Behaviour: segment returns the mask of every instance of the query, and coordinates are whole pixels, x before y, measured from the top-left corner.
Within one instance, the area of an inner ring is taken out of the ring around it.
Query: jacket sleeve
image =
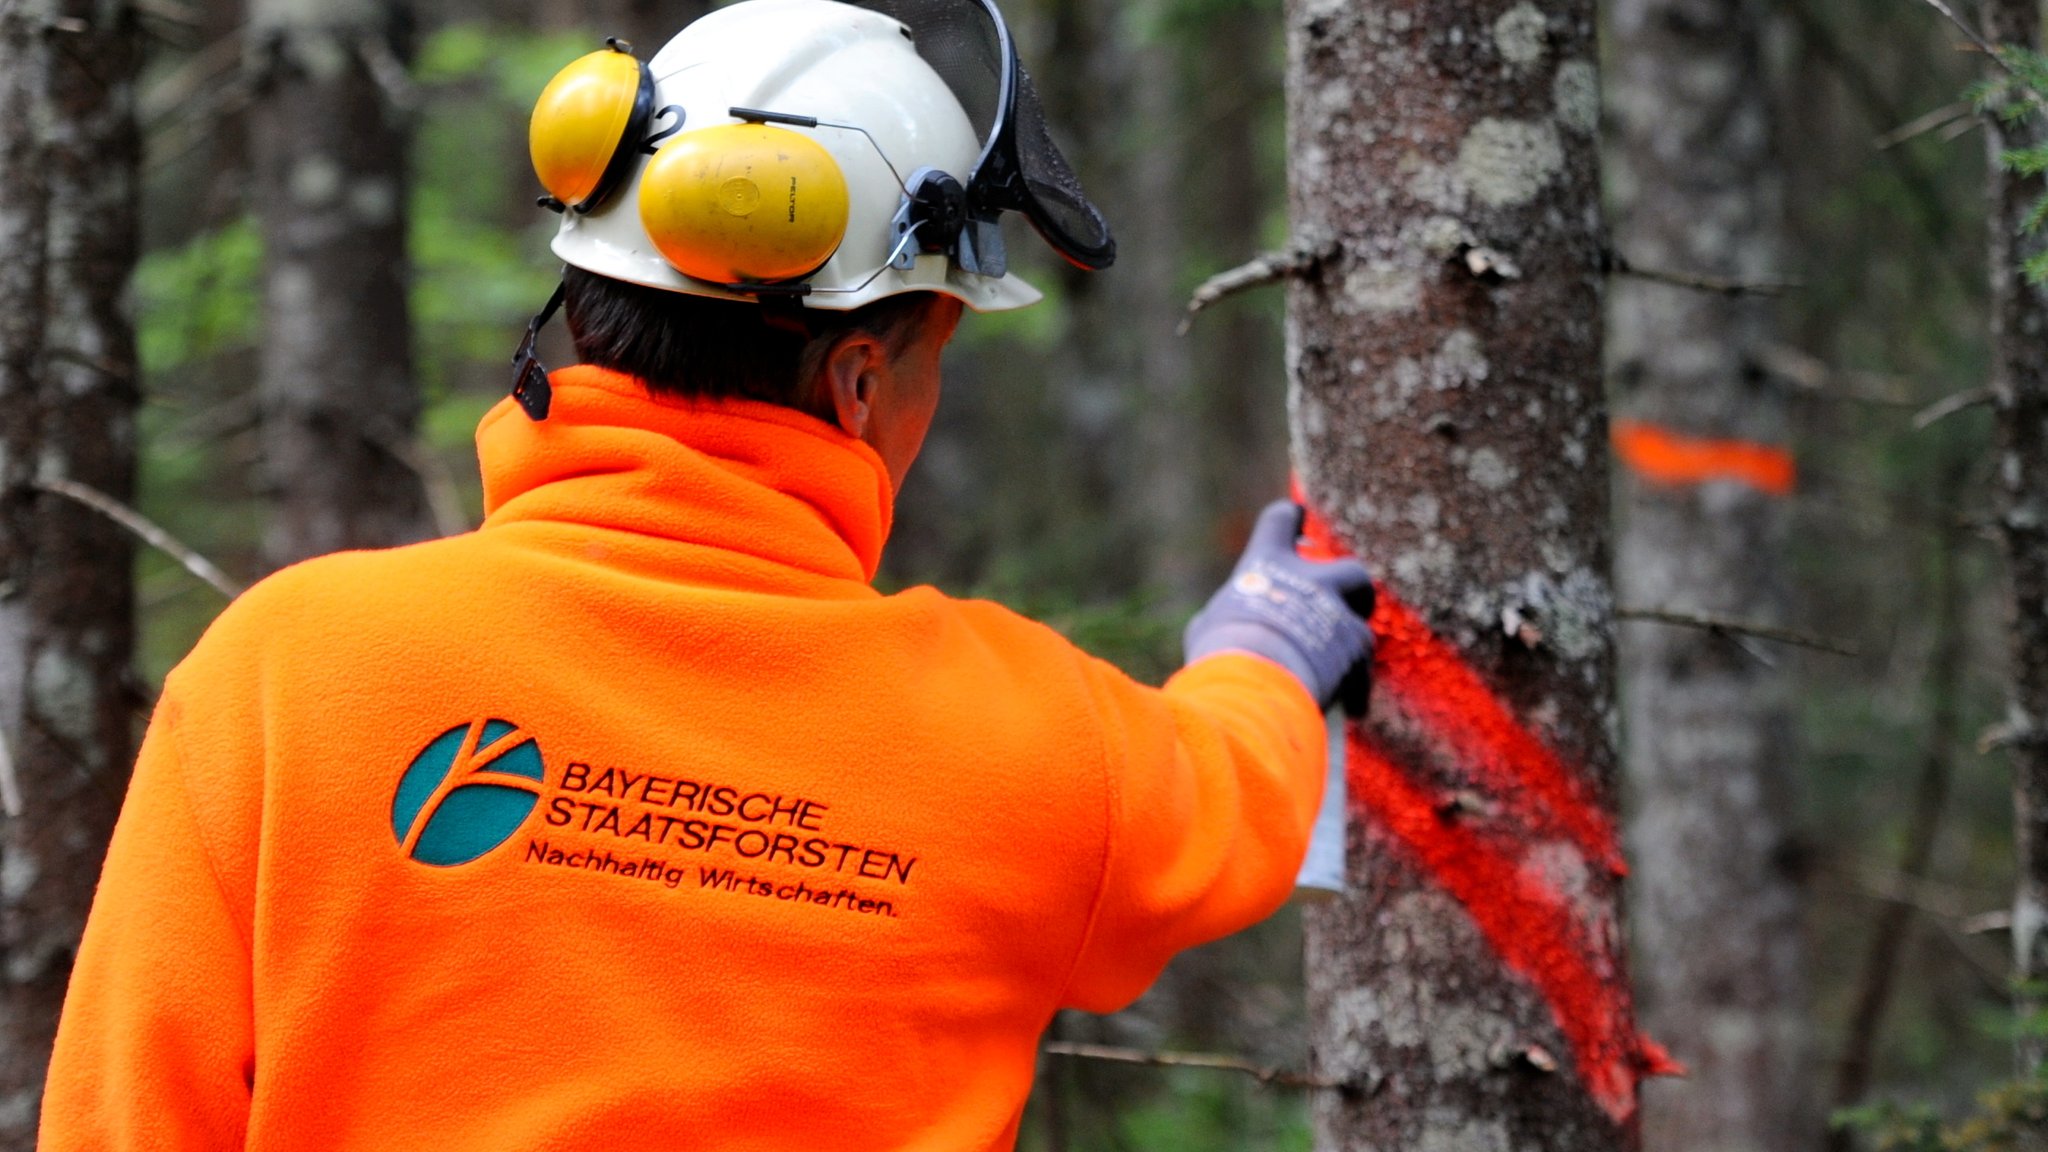
[[[246,920],[238,918],[224,888],[187,784],[178,746],[176,706],[167,695],[150,726],[119,818],[67,994],[44,1097],[39,1144],[43,1152],[238,1149],[244,1146],[253,1071],[252,979]]]
[[[1176,952],[1247,927],[1273,912],[1287,899],[1302,861],[1325,779],[1325,726],[1314,701],[1287,671],[1258,657],[1227,652],[1194,663],[1158,690],[1143,687],[1100,662],[1089,669],[1104,731],[1108,781],[1108,843],[1102,883],[1085,941],[1063,997],[1064,1006],[1098,1012],[1115,1011],[1141,996]]]

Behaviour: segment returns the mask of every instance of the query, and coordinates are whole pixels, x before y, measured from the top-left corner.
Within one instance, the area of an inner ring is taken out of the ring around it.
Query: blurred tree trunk
[[[1205,249],[1209,271],[1221,271],[1252,257],[1267,245],[1266,224],[1284,193],[1268,140],[1278,136],[1278,28],[1272,14],[1258,0],[1243,0],[1208,19],[1194,67],[1203,81],[1193,87],[1191,115],[1178,119],[1177,128],[1200,145],[1187,150],[1192,197],[1189,226],[1190,248]],[[1226,304],[1196,321],[1189,337],[1195,369],[1201,376],[1207,507],[1199,580],[1212,586],[1230,570],[1257,510],[1276,495],[1286,472],[1285,384],[1276,323],[1263,298]]]
[[[421,407],[414,375],[408,310],[407,207],[410,86],[405,72],[406,10],[391,0],[253,0],[250,12],[251,62],[267,82],[251,124],[251,160],[256,179],[255,203],[265,244],[264,332],[259,385],[263,408],[263,482],[276,507],[264,544],[265,560],[274,567],[341,549],[390,546],[430,535],[422,479],[404,463]]]
[[[1988,116],[1993,358],[1991,383],[1998,424],[1997,482],[2009,580],[2010,674],[2006,735],[2013,759],[2018,881],[2013,918],[2016,976],[2025,983],[2021,1004],[2038,1012],[2048,1004],[2039,987],[2048,981],[2048,299],[2021,275],[2025,259],[2042,248],[2040,238],[2025,235],[2023,221],[2044,192],[2043,180],[2009,173],[2001,162],[2004,151],[2039,142],[2038,117],[2010,124]],[[2041,8],[2037,0],[1984,0],[1981,10],[1984,34],[1994,43],[2040,49]],[[2019,1056],[2022,1069],[2032,1073],[2048,1056],[2048,1039],[2037,1029],[2022,1029]]]
[[[1622,651],[1628,770],[1635,786],[1632,832],[1637,979],[1648,1030],[1671,1039],[1691,1074],[1645,1093],[1644,1138],[1650,1148],[1712,1148],[1722,1152],[1790,1152],[1811,1142],[1800,887],[1790,868],[1792,721],[1788,676],[1723,635],[1640,623],[1626,631]],[[1781,273],[1782,195],[1762,43],[1766,10],[1750,0],[1617,0],[1611,11],[1619,198],[1615,240],[1622,254],[1644,265],[1751,281]],[[1783,391],[1758,362],[1774,339],[1771,304],[1623,278],[1614,286],[1608,357],[1627,416],[1686,435],[1783,445],[1789,432]],[[1787,513],[1783,497],[1728,482],[1673,487],[1630,478],[1617,574],[1621,600],[1630,605],[1782,624],[1787,608],[1782,568]]]
[[[1371,6],[1288,0],[1290,205],[1298,242],[1337,248],[1289,287],[1289,355],[1295,459],[1311,497],[1349,544],[1496,695],[1512,721],[1557,755],[1558,788],[1570,797],[1547,821],[1529,817],[1530,775],[1458,754],[1470,695],[1440,695],[1445,667],[1422,668],[1402,706],[1383,644],[1382,681],[1354,768],[1351,894],[1306,912],[1311,1054],[1317,1074],[1346,1085],[1315,1096],[1314,1127],[1320,1149],[1632,1149],[1637,1052],[1620,924],[1617,856],[1610,838],[1615,796],[1613,617],[1601,338],[1602,260],[1594,3],[1589,0],[1400,0]],[[1571,943],[1510,970],[1502,957],[1537,938],[1539,928]],[[1575,1058],[1570,1020],[1613,1040]],[[1558,834],[1555,821],[1578,821],[1576,835]]]
[[[0,289],[0,493],[0,758],[0,799],[8,811],[0,832],[0,944],[7,956],[5,1009],[0,1015],[0,1149],[32,1149],[43,1076],[74,953],[129,769],[136,704],[129,666],[133,647],[132,544],[123,531],[95,513],[34,485],[68,480],[124,502],[132,500],[135,471],[136,352],[125,293],[137,258],[139,141],[133,104],[140,45],[134,10],[121,0],[58,0],[0,11]]]
[[[1199,392],[1187,343],[1177,332],[1184,302],[1180,293],[1186,254],[1184,219],[1191,199],[1183,122],[1187,109],[1177,44],[1163,32],[1163,5],[1149,2],[1136,8],[1155,30],[1131,49],[1133,80],[1126,139],[1131,150],[1127,183],[1120,198],[1125,206],[1121,242],[1128,266],[1116,281],[1123,297],[1117,310],[1135,331],[1128,354],[1136,389],[1128,408],[1131,434],[1139,453],[1134,492],[1123,503],[1143,516],[1142,530],[1129,538],[1145,542],[1144,584],[1176,607],[1193,608],[1208,594],[1203,528],[1211,517],[1203,477]],[[1128,26],[1134,13],[1118,13]]]

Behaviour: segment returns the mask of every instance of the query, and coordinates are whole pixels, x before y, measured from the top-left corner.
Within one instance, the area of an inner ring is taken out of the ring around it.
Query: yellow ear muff
[[[629,172],[651,114],[656,86],[646,66],[614,40],[609,48],[583,56],[562,69],[543,90],[530,121],[529,142],[533,165],[543,187],[562,206],[588,212]]]
[[[849,190],[843,173],[831,154],[813,138],[791,129],[756,123],[740,123],[683,132],[654,156],[640,180],[640,213],[647,235],[664,258],[685,275],[717,284],[774,283],[803,277],[821,268],[841,245],[849,220]]]

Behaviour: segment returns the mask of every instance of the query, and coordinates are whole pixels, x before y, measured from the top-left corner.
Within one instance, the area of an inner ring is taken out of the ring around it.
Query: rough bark
[[[1648,1147],[1783,1152],[1807,1146],[1815,1129],[1807,1054],[1800,884],[1791,867],[1792,711],[1786,668],[1757,659],[1730,638],[1699,630],[1636,623],[1623,637],[1624,730],[1635,809],[1630,832],[1637,984],[1647,1028],[1670,1043],[1691,1074],[1645,1092],[1644,1135]],[[1750,0],[1616,0],[1610,22],[1615,68],[1609,103],[1616,115],[1616,247],[1641,265],[1742,281],[1781,279],[1782,195],[1762,47],[1766,10]],[[1625,415],[1685,435],[1784,446],[1788,434],[1785,398],[1758,362],[1775,338],[1771,303],[1622,278],[1613,286],[1609,360]],[[1787,608],[1782,559],[1787,523],[1784,498],[1728,481],[1678,488],[1631,479],[1616,576],[1627,605],[1783,624]]]
[[[1290,207],[1298,241],[1342,247],[1290,286],[1288,346],[1295,462],[1313,499],[1344,538],[1498,696],[1518,723],[1557,754],[1594,822],[1612,819],[1616,760],[1605,415],[1601,371],[1601,261],[1594,16],[1591,0],[1404,0],[1378,5],[1289,0]],[[1319,1148],[1625,1149],[1636,1145],[1632,1059],[1601,1104],[1571,1058],[1558,1013],[1531,981],[1509,971],[1475,913],[1437,885],[1404,839],[1355,791],[1349,896],[1307,913],[1311,1053],[1316,1074],[1350,1086],[1317,1094],[1313,1118]],[[1601,1010],[1626,1026],[1628,990],[1612,861],[1565,838],[1535,834],[1510,817],[1528,797],[1457,757],[1429,726],[1394,708],[1382,690],[1365,733],[1418,791],[1441,800],[1422,820],[1477,841],[1562,902]]]
[[[252,121],[251,147],[256,207],[265,244],[264,301],[265,336],[259,371],[263,413],[263,486],[275,505],[263,552],[273,567],[340,549],[395,545],[430,534],[422,479],[401,460],[420,414],[407,305],[407,130],[403,94],[404,8],[390,0],[255,0],[249,14],[251,65],[267,79]]]
[[[5,409],[0,505],[0,735],[12,757],[12,777],[0,780],[0,802],[15,809],[0,822],[0,954],[4,954],[5,998],[0,1003],[0,1148],[31,1149],[45,1066],[71,964],[130,763],[133,732],[131,543],[119,528],[73,503],[32,490],[36,480],[69,479],[126,502],[134,487],[135,345],[125,290],[137,256],[139,140],[133,112],[140,44],[134,10],[121,0],[60,0],[49,7],[23,4],[0,18],[0,250],[6,253],[0,287],[0,402]]]
[[[2040,130],[2034,120],[2012,125],[1988,117],[1993,360],[1991,380],[1998,430],[1996,481],[2009,580],[2010,674],[2006,731],[2013,763],[2018,879],[2013,918],[2016,976],[2033,985],[2048,981],[2048,296],[2023,280],[2021,265],[2042,243],[2024,234],[2023,219],[2044,192],[2044,181],[2007,172],[1999,159],[2006,150],[2035,142]],[[2041,12],[2038,0],[1985,0],[1981,9],[1982,31],[1992,42],[2039,49]],[[2048,1055],[2048,1040],[2023,1034],[2019,1054],[2022,1069],[2032,1073]],[[2039,1010],[2044,997],[2022,995],[2023,1005]]]

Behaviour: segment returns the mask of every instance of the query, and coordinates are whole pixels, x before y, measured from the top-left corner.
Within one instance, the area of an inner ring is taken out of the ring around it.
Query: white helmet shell
[[[864,132],[823,124],[802,130],[828,150],[846,175],[850,201],[849,227],[839,251],[810,278],[806,307],[847,311],[899,293],[926,291],[951,295],[980,313],[1011,310],[1037,303],[1043,295],[1014,275],[993,278],[963,271],[944,254],[918,254],[910,271],[888,266],[898,241],[892,223],[904,198],[903,181],[923,167],[937,168],[965,183],[982,151],[978,134],[953,92],[916,50],[904,25],[880,13],[831,0],[745,0],[703,16],[674,37],[649,63],[657,85],[654,106],[682,108],[682,131],[738,122],[729,109],[739,107],[856,126]],[[551,248],[567,264],[606,277],[665,290],[748,302],[757,298],[683,275],[664,259],[644,231],[636,202],[647,159],[641,157],[620,190],[589,215],[567,211]],[[673,114],[658,127],[674,126]]]

